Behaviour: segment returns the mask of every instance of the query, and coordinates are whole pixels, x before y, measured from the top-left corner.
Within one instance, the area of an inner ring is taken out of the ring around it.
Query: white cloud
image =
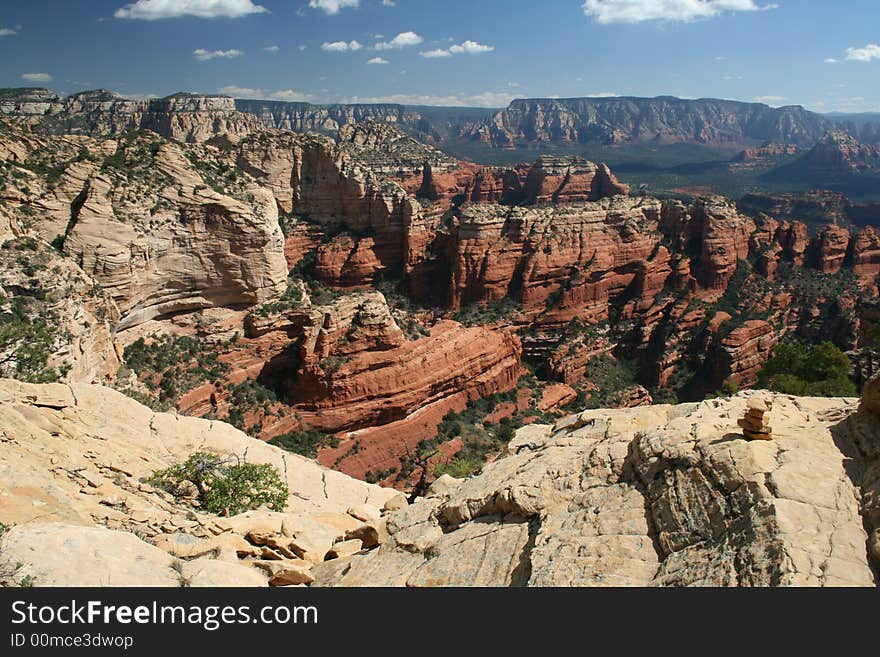
[[[198,61],[207,61],[218,58],[231,59],[241,56],[244,53],[238,49],[220,50],[211,51],[199,48],[193,51],[193,54]]]
[[[159,98],[159,96],[155,94],[147,93],[123,93],[119,94],[124,98],[135,101],[140,101],[151,100]]]
[[[484,45],[471,40],[467,40],[462,43],[453,45],[446,49],[437,49],[419,53],[422,57],[429,58],[442,58],[449,57],[453,55],[464,54],[480,54],[495,51],[494,46]]]
[[[306,102],[314,99],[312,95],[296,91],[291,89],[276,91],[267,91],[260,89],[231,85],[218,88],[218,93],[236,98],[240,98],[260,100],[274,100],[292,102]]]
[[[390,63],[389,61],[381,57],[376,57],[367,61],[367,64],[372,65],[386,65]]]
[[[25,73],[21,75],[22,79],[29,82],[38,83],[47,83],[52,82],[53,78],[50,74],[46,73]]]
[[[495,92],[488,91],[470,95],[460,94],[441,96],[426,94],[395,94],[383,96],[367,97],[345,97],[338,100],[343,103],[386,103],[410,105],[444,106],[449,107],[488,107],[493,108],[506,107],[516,96],[506,92]]]
[[[321,50],[329,52],[341,52],[362,50],[363,45],[355,40],[348,42],[342,41],[330,42],[326,42],[321,45]]]
[[[846,59],[853,61],[869,62],[875,59],[880,59],[880,45],[872,44],[868,44],[867,46],[860,48],[851,47],[847,49],[847,55]]]
[[[296,48],[300,51],[305,51],[307,48],[307,46],[305,45],[300,45]]]
[[[449,51],[453,54],[479,54],[494,51],[494,46],[485,45],[472,41],[468,40],[459,45],[454,45],[449,48]]]
[[[393,0],[382,0],[382,5],[388,7],[395,7],[397,3]]]
[[[765,96],[760,96],[753,99],[755,102],[762,103],[769,105],[778,106],[785,102],[787,99],[786,97],[775,95],[767,95]]]
[[[597,92],[589,94],[585,97],[590,98],[606,98],[619,97],[620,94],[613,92],[609,92]]]
[[[622,23],[634,23],[657,20],[662,21],[690,21],[715,17],[727,11],[733,12],[742,11],[759,11],[774,8],[778,5],[768,5],[760,6],[753,0],[584,0],[583,11],[588,16],[594,17],[596,21],[603,24]]]
[[[277,45],[273,45],[271,46],[265,47],[263,50],[267,52],[274,53],[279,52],[281,48]]]
[[[114,16],[120,19],[130,19],[153,20],[191,16],[202,18],[215,18],[219,17],[236,18],[252,14],[267,13],[268,11],[264,6],[253,4],[252,0],[139,0],[116,10]]]
[[[835,64],[839,63],[839,60],[834,58],[826,58],[823,63],[830,64]]]
[[[17,35],[18,31],[14,29],[8,28],[0,28],[0,37],[13,36]]]
[[[361,0],[310,0],[309,7],[322,10],[329,15],[333,15],[338,14],[344,8],[358,8]]]
[[[374,48],[377,50],[402,49],[402,48],[415,46],[420,44],[423,42],[423,38],[418,34],[412,31],[409,31],[400,33],[389,42],[380,42],[375,44]]]

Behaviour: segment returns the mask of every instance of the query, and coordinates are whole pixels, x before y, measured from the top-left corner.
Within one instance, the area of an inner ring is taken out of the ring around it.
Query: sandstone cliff
[[[41,131],[53,134],[81,134],[98,137],[117,136],[131,131],[148,129],[167,138],[190,143],[202,142],[219,135],[237,138],[261,129],[263,125],[257,116],[237,111],[233,99],[221,96],[209,96],[181,93],[155,100],[129,100],[115,93],[104,90],[82,92],[63,99],[45,90],[29,90],[17,96],[0,99],[0,113],[28,117],[31,124]]]
[[[591,142],[608,143],[639,142],[744,143],[748,140],[772,141],[811,146],[821,137],[829,124],[827,120],[800,107],[771,108],[766,105],[707,99],[685,100],[669,97],[647,98],[613,98],[537,99],[514,100],[508,108],[496,114],[492,118],[463,128],[462,135],[494,146],[509,147],[531,143],[584,143]]]

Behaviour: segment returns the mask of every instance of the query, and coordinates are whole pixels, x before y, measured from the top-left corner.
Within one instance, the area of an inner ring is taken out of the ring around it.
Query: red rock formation
[[[880,274],[880,238],[873,227],[868,226],[859,231],[853,241],[852,247],[853,259],[853,271],[858,276],[872,278]]]
[[[837,225],[830,225],[817,235],[816,244],[816,266],[819,271],[826,274],[836,274],[842,269],[849,245],[850,237],[849,231]]]
[[[543,392],[542,397],[538,404],[538,410],[545,412],[564,406],[577,398],[577,392],[572,388],[565,384],[554,384],[546,387]]]
[[[470,400],[511,389],[519,378],[521,348],[518,338],[507,332],[477,328],[465,328],[455,322],[443,321],[433,327],[430,336],[387,351],[360,352],[349,361],[328,363],[324,360],[305,366],[290,383],[290,393],[304,425],[329,432],[347,431],[401,420],[422,407],[462,392]]]
[[[715,365],[715,382],[719,389],[724,382],[731,382],[743,387],[755,384],[761,367],[770,356],[774,347],[779,342],[779,337],[771,324],[762,320],[750,320],[735,329],[721,341]]]

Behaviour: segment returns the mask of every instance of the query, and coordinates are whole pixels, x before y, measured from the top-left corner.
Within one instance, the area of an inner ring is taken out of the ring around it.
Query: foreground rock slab
[[[482,474],[423,499],[387,517],[388,539],[377,550],[318,570],[318,586],[875,586],[866,526],[875,538],[880,420],[868,411],[857,412],[857,399],[798,398],[767,393],[743,393],[733,398],[674,406],[653,406],[622,410],[591,410],[550,425],[528,427],[513,442],[509,456],[487,466]],[[736,424],[759,394],[773,406],[773,441],[747,441]]]

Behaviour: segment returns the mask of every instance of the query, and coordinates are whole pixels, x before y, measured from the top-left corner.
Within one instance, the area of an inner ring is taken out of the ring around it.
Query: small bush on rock
[[[207,512],[229,516],[256,509],[264,505],[275,511],[283,511],[286,505],[288,494],[287,484],[275,468],[268,464],[249,464],[203,452],[191,454],[185,462],[155,472],[147,479],[147,483],[179,497],[194,497]]]

